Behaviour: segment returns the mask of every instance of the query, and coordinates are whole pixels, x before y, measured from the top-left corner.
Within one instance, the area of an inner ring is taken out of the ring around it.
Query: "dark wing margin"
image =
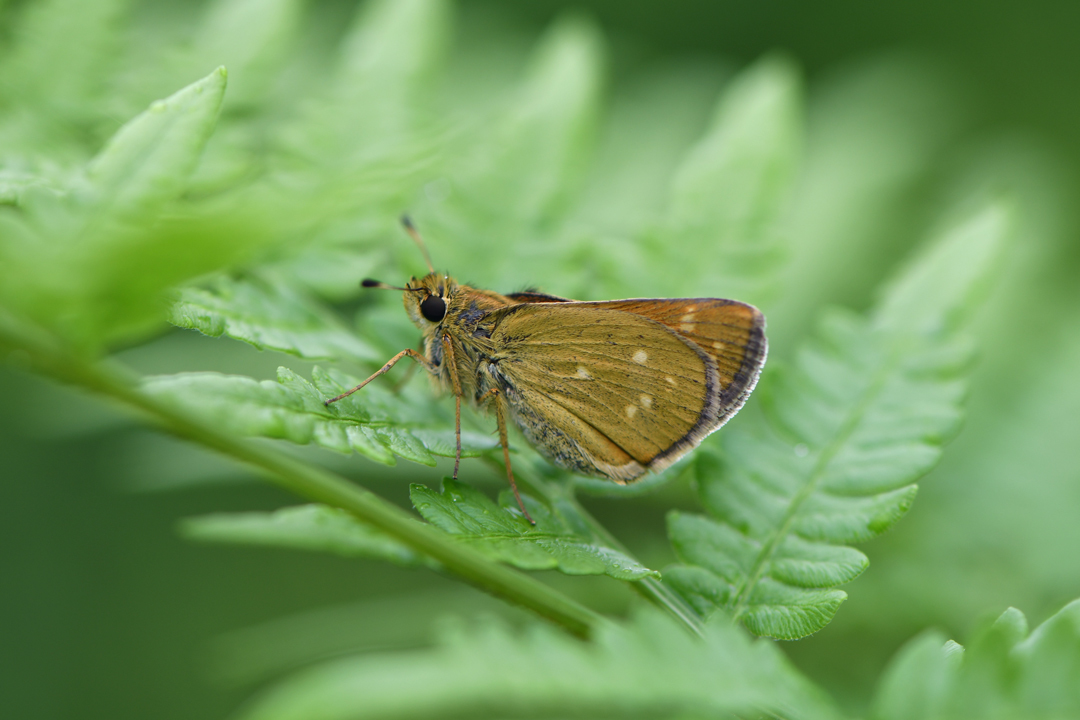
[[[711,357],[717,366],[720,378],[719,399],[714,413],[704,410],[699,421],[686,436],[651,462],[648,469],[658,472],[671,465],[710,434],[721,427],[742,408],[756,385],[767,356],[766,320],[763,314],[753,306],[733,300],[697,298],[676,300],[614,301],[631,305],[625,311],[643,315],[660,322],[700,348]]]
[[[755,386],[767,356],[766,322],[763,314],[751,305],[732,300],[708,298],[690,298],[686,299],[635,299],[587,303],[600,308],[621,310],[650,318],[673,330],[683,338],[690,340],[716,361],[721,381],[721,407],[730,409],[721,420],[726,420],[740,408]]]
[[[560,297],[546,294],[530,288],[519,292],[507,294],[504,296],[517,303],[531,304],[532,303],[567,303],[576,301]]]

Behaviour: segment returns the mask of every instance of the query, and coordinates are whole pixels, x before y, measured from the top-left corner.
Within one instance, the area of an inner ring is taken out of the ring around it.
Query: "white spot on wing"
[[[645,364],[648,359],[647,353],[643,350],[639,350],[633,355],[633,359],[636,363],[641,364]]]
[[[674,388],[677,384],[676,380],[672,377],[668,376],[665,378],[667,383],[669,383]]]
[[[576,377],[585,380],[589,380],[593,378],[588,372],[582,365],[577,367]]]
[[[712,347],[717,350],[722,350],[725,346],[724,342],[717,341],[712,342]]]
[[[646,409],[652,408],[653,399],[650,395],[642,394],[639,399],[641,405]]]
[[[626,406],[625,410],[626,414],[629,419],[633,419],[637,413],[638,409],[636,405],[631,404]]]
[[[691,311],[683,315],[680,319],[680,323],[688,323],[693,322],[696,314],[692,312],[692,308],[687,308]]]

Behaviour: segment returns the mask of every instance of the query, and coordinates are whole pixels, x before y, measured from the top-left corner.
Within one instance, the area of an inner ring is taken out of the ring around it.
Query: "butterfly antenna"
[[[393,286],[386,283],[369,278],[362,281],[361,286],[365,288],[385,289],[403,291],[420,291],[424,288],[410,288]]]
[[[430,272],[435,273],[434,268],[428,251],[419,233],[410,218],[406,213],[401,216],[401,222],[406,231],[419,247],[423,255]]]

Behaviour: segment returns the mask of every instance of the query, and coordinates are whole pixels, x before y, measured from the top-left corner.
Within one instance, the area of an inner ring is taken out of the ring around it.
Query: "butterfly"
[[[495,413],[509,483],[525,517],[531,521],[514,481],[506,426],[512,420],[528,442],[561,468],[626,484],[670,466],[731,418],[743,406],[755,386],[767,354],[764,315],[753,306],[733,300],[702,298],[577,301],[529,290],[505,294],[470,287],[435,271],[424,243],[410,220],[403,216],[402,223],[423,254],[430,273],[401,287],[364,279],[362,287],[402,290],[405,311],[423,335],[423,352],[405,348],[362,383],[325,403],[331,404],[358,391],[408,356],[426,369],[437,388],[454,394],[456,444],[454,479],[458,476],[461,455],[460,416],[463,397]]]

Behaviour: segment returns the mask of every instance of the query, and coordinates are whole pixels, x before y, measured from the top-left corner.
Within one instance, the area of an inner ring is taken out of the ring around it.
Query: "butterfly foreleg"
[[[347,391],[331,399],[324,401],[324,405],[328,406],[360,390],[373,380],[388,371],[400,360],[405,357],[411,357],[420,363],[430,372],[434,373],[438,370],[426,358],[414,350],[410,349],[406,349],[397,354],[382,367],[365,380],[358,385]]]
[[[461,441],[461,406],[462,388],[458,374],[456,356],[452,340],[449,335],[442,336],[442,342],[449,369],[455,400],[455,436],[456,442],[453,478],[457,479],[462,452]]]
[[[494,402],[498,429],[509,483],[515,497],[525,517],[532,525],[536,524],[527,511],[515,482],[512,470],[509,452],[508,437],[506,422],[506,403],[504,395],[496,388],[492,388],[477,399],[477,405],[483,405],[489,402]]]

